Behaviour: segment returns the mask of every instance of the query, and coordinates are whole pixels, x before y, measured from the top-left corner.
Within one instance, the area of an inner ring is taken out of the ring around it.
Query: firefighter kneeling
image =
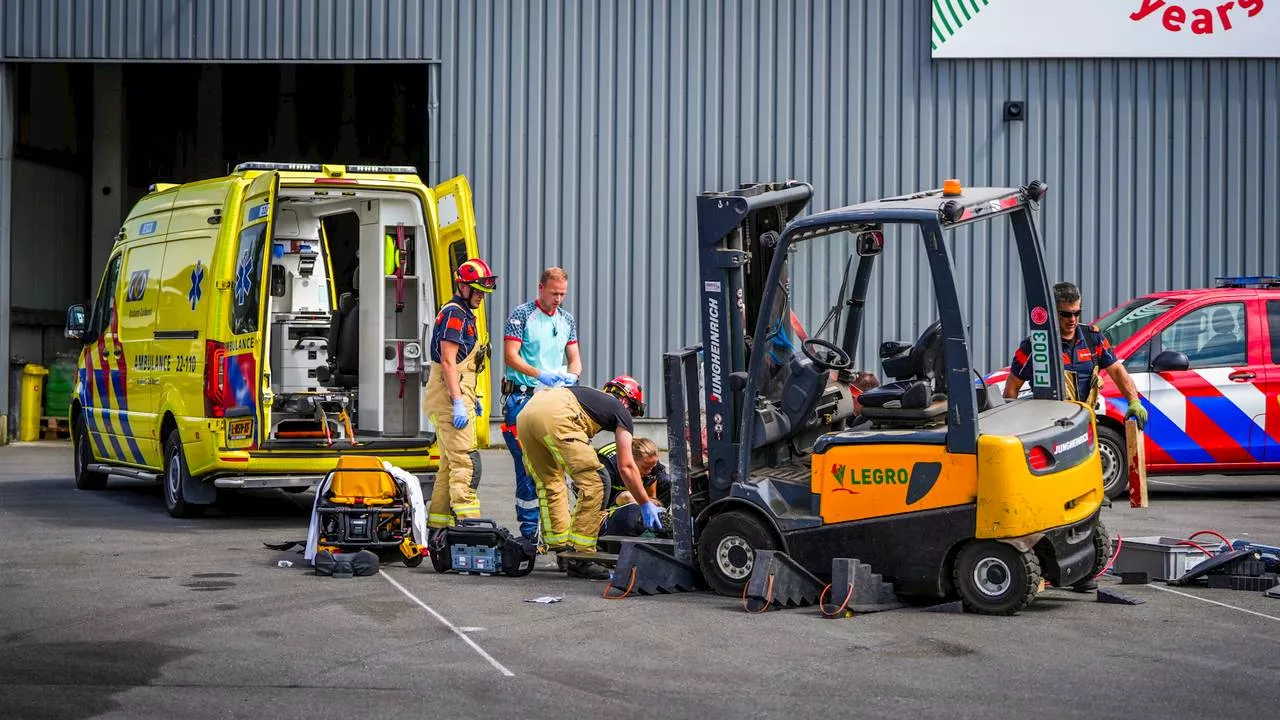
[[[599,472],[602,465],[589,440],[602,430],[613,431],[618,449],[618,466],[624,482],[641,509],[646,528],[659,529],[661,524],[658,508],[647,494],[631,448],[634,430],[632,419],[644,414],[643,392],[637,381],[624,374],[604,384],[603,391],[577,385],[536,392],[517,418],[517,435],[520,439],[526,465],[537,486],[544,540],[551,552],[568,550],[589,553],[596,551],[597,536],[604,520],[609,495]],[[609,570],[594,561],[574,559],[564,565],[568,575],[593,579],[608,579]],[[577,496],[577,504],[571,516],[565,474],[572,477]]]

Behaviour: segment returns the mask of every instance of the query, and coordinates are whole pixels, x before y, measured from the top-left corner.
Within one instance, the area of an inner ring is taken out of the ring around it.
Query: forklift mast
[[[735,405],[735,393],[745,388],[747,365],[753,338],[748,337],[748,328],[754,328],[758,314],[769,310],[760,306],[775,249],[784,226],[801,213],[812,197],[811,184],[790,181],[783,183],[745,185],[734,191],[702,193],[697,199],[699,279],[701,284],[701,331],[703,354],[703,385],[707,422],[707,452],[712,496],[725,494],[736,478],[741,432],[741,409]]]

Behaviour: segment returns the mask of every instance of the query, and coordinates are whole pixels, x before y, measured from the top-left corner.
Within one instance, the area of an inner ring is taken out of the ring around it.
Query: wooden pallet
[[[40,428],[42,440],[51,440],[68,439],[70,435],[70,429],[68,421],[66,418],[54,416],[41,417]]]

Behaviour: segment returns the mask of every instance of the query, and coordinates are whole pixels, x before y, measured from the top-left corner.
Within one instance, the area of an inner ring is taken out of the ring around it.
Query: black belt
[[[531,396],[534,392],[536,388],[532,386],[527,386],[515,384],[510,381],[503,379],[501,389],[503,394],[508,396],[512,395]]]

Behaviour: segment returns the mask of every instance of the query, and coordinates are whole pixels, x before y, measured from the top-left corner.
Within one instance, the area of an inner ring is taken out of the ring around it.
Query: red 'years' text
[[[1243,17],[1252,18],[1263,10],[1265,0],[1229,0],[1205,7],[1186,8],[1182,3],[1163,0],[1141,0],[1141,7],[1130,15],[1131,20],[1138,22],[1158,13],[1163,27],[1170,32],[1181,32],[1188,24],[1191,32],[1198,35],[1211,35],[1218,29],[1229,31],[1233,26],[1233,20]]]

